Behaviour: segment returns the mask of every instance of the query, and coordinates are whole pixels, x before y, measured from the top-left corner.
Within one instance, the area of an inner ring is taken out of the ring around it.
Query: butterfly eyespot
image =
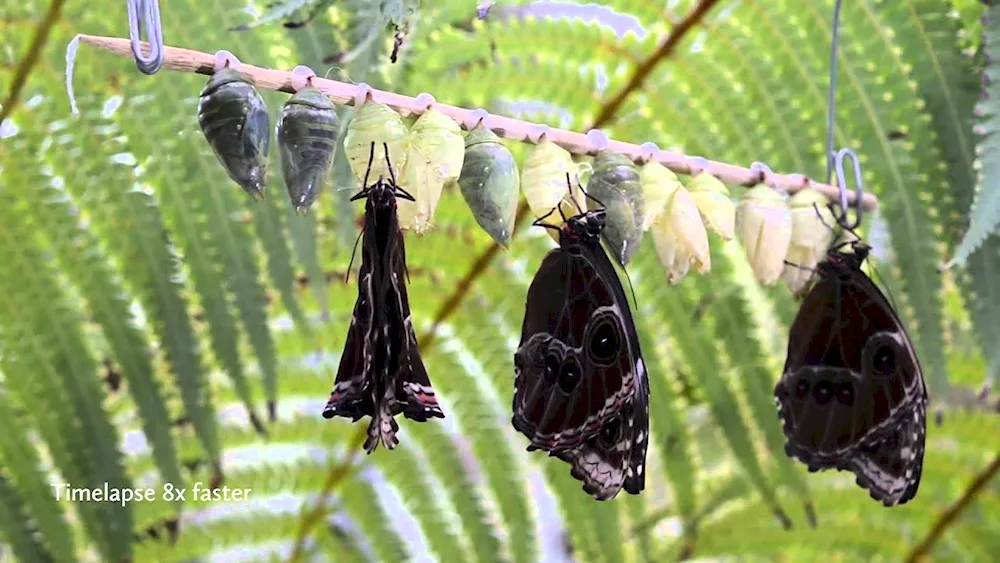
[[[834,386],[828,381],[824,380],[817,383],[813,390],[813,395],[815,400],[818,405],[825,405],[834,397]]]
[[[797,384],[795,390],[795,396],[800,399],[805,398],[808,394],[810,389],[810,385],[808,381],[801,379]]]
[[[545,370],[544,373],[545,380],[550,383],[554,382],[559,374],[560,366],[560,360],[557,354],[550,352],[545,356],[544,363]]]
[[[600,444],[607,448],[611,448],[620,441],[623,432],[623,428],[619,421],[616,419],[604,425],[600,431],[599,436],[599,440]]]
[[[872,366],[873,372],[877,375],[884,376],[892,374],[895,369],[895,353],[894,348],[890,345],[882,345],[873,353]]]
[[[591,332],[587,344],[587,350],[588,358],[595,363],[601,365],[608,365],[613,361],[617,354],[619,349],[620,343],[619,331],[613,319],[609,316],[605,316],[598,320],[595,327]]]
[[[580,382],[582,373],[579,364],[574,361],[567,361],[559,372],[558,383],[561,389],[569,394]]]
[[[849,382],[843,382],[838,385],[836,392],[836,397],[838,402],[846,406],[852,406],[854,401],[854,391],[853,384]]]

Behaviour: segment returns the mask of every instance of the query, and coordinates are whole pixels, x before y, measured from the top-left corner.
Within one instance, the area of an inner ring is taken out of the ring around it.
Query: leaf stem
[[[37,63],[52,28],[59,19],[65,0],[53,0],[45,16],[36,29],[27,53],[17,66],[7,97],[0,106],[0,124],[12,114],[19,100],[21,92],[31,72]]]
[[[343,459],[331,467],[312,510],[304,514],[301,520],[293,549],[289,559],[290,563],[296,562],[301,559],[306,540],[314,527],[324,519],[327,514],[327,499],[334,490],[346,477],[350,468],[354,463],[366,435],[366,429],[364,425],[359,425],[348,447],[348,451]]]
[[[974,477],[972,481],[961,497],[945,510],[931,528],[927,535],[915,546],[906,559],[906,563],[914,563],[926,555],[949,527],[954,523],[965,509],[971,504],[974,499],[984,488],[990,480],[1000,472],[1000,453],[999,451],[990,464]]]

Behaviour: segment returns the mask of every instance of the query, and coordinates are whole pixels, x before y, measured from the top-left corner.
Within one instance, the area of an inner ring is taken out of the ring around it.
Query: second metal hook
[[[144,74],[153,75],[161,68],[164,60],[164,46],[158,0],[127,0],[131,46],[137,67]],[[145,27],[150,47],[150,55],[143,55],[141,48],[141,39],[142,27]]]
[[[863,180],[860,162],[856,154],[850,148],[843,148],[832,155],[836,174],[840,201],[841,213],[836,218],[839,225],[847,231],[854,231],[861,223],[863,212],[862,202],[863,192]],[[848,213],[849,209],[848,192],[844,168],[844,160],[847,156],[851,158],[856,186],[856,193],[855,204],[856,214],[853,222],[848,222]]]

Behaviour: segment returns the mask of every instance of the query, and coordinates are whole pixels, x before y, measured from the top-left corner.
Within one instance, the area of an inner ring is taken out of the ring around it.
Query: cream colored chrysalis
[[[692,266],[700,274],[706,274],[712,266],[707,231],[694,200],[672,171],[655,161],[650,161],[640,167],[640,176],[647,203],[651,200],[657,202],[652,214],[647,206],[646,214],[657,255],[667,271],[669,283],[676,284],[686,275]]]
[[[792,215],[784,195],[764,184],[759,184],[746,192],[737,207],[735,217],[735,229],[757,281],[766,286],[775,284],[782,274],[792,235]]]
[[[793,195],[789,200],[792,228],[790,245],[785,261],[782,277],[789,290],[798,295],[808,288],[810,280],[814,277],[814,268],[824,258],[833,238],[832,226],[836,223],[834,216],[828,207],[828,198],[813,188],[806,188]]]
[[[370,185],[381,176],[387,180],[390,176],[383,142],[388,148],[388,155],[398,180],[399,171],[405,166],[406,160],[405,143],[408,132],[401,116],[387,105],[374,102],[367,98],[365,102],[358,108],[348,126],[344,139],[344,149],[352,171],[359,180],[364,180],[367,171]],[[375,145],[375,152],[371,162],[370,173],[368,169],[373,141]],[[404,185],[405,189],[410,192],[410,186]]]
[[[687,185],[687,189],[698,208],[706,225],[723,239],[727,241],[734,238],[735,220],[735,207],[731,199],[728,187],[717,178],[706,171],[702,171],[693,177]]]
[[[401,169],[398,181],[401,186],[414,196],[415,202],[402,199],[397,200],[398,217],[402,229],[412,229],[418,234],[423,234],[431,225],[431,220],[445,185],[457,181],[461,173],[465,154],[465,142],[458,124],[446,114],[432,108],[427,110],[413,123],[406,141],[406,160]]]
[[[570,153],[550,140],[543,134],[538,142],[529,152],[523,162],[521,176],[521,187],[531,211],[536,219],[546,215],[560,204],[566,216],[571,217],[587,209],[587,202],[577,182],[577,175],[581,167],[574,162]],[[557,211],[546,217],[545,222],[560,227],[563,223],[560,213]],[[567,184],[567,174],[569,174],[573,197],[575,204],[569,200],[570,188]],[[550,229],[545,229],[554,240],[558,241],[558,233]]]

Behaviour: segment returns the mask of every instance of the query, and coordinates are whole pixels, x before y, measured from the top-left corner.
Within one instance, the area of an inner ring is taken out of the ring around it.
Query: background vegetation
[[[491,245],[456,192],[443,195],[431,234],[408,237],[413,315],[430,375],[447,411],[444,421],[402,424],[400,448],[359,457],[357,437],[365,425],[322,419],[357,288],[343,282],[361,208],[345,202],[355,188],[341,153],[334,184],[307,216],[294,216],[276,173],[265,201],[252,205],[218,166],[196,123],[197,96],[206,77],[165,71],[148,78],[129,61],[83,46],[74,76],[81,115],[72,117],[64,87],[65,45],[77,33],[127,36],[126,14],[120,1],[58,2],[0,0],[0,93],[13,91],[36,28],[54,17],[54,28],[15,105],[4,101],[0,146],[0,534],[5,555],[24,561],[266,560],[291,554],[341,561],[424,559],[447,561],[610,561],[734,556],[768,559],[902,559],[933,530],[942,530],[930,553],[941,561],[995,561],[1000,548],[1000,482],[987,483],[946,529],[941,517],[1000,450],[1000,415],[976,394],[1000,372],[1000,236],[989,237],[962,268],[941,272],[965,232],[977,184],[995,192],[996,148],[979,134],[997,129],[989,106],[975,112],[984,64],[982,32],[1000,33],[1000,16],[982,28],[983,5],[973,0],[848,0],[844,6],[836,142],[861,154],[866,184],[882,201],[863,233],[876,246],[876,265],[917,343],[939,423],[930,422],[922,486],[914,502],[888,510],[872,502],[847,473],[814,475],[786,457],[771,394],[796,305],[786,289],[757,287],[738,246],[713,240],[712,273],[669,287],[648,237],[628,269],[639,301],[638,320],[652,385],[652,426],[646,492],[601,504],[587,497],[562,462],[526,451],[509,424],[513,353],[529,278],[552,240],[524,228],[507,251],[482,260]],[[244,0],[161,2],[166,44],[211,52],[225,48],[255,66],[289,69],[298,64],[377,87],[585,131],[696,2],[617,0],[598,7],[503,1],[480,23],[469,0],[427,0],[412,17],[399,64],[388,64],[393,32],[385,23],[411,2],[340,0],[304,29],[288,30],[276,22],[237,33],[227,29],[255,20]],[[831,0],[748,0],[719,2],[671,57],[658,61],[644,83],[603,127],[611,136],[745,165],[760,159],[777,171],[823,176]],[[253,490],[247,503],[153,501],[129,504],[56,502],[49,484],[151,486],[218,482]],[[314,501],[328,493],[320,524],[306,531]],[[287,95],[265,91],[273,120]]]

